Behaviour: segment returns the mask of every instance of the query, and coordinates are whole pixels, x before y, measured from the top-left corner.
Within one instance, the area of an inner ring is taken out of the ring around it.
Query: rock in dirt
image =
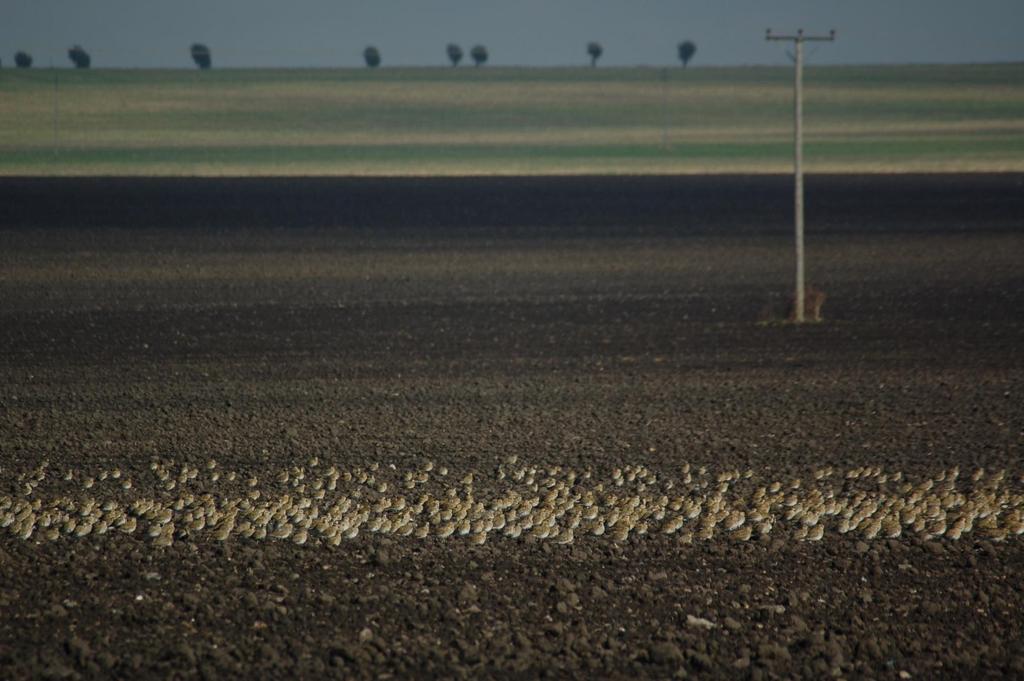
[[[687,625],[694,628],[705,630],[710,630],[716,627],[716,623],[704,618],[687,614],[686,621]]]
[[[178,647],[178,653],[190,668],[196,666],[197,662],[197,657],[193,648],[188,643],[182,642]]]
[[[666,641],[656,643],[652,645],[649,651],[649,658],[653,663],[661,665],[680,664],[685,660],[683,653],[677,645],[671,642]]]
[[[808,625],[804,619],[798,615],[794,614],[791,617],[791,625],[794,632],[802,634],[808,632],[810,629]]]
[[[55,680],[76,679],[81,678],[79,674],[65,665],[59,663],[55,663],[48,666],[42,670],[42,679]]]
[[[78,666],[85,666],[92,656],[92,651],[89,645],[85,640],[78,636],[73,636],[67,640],[65,647],[68,653],[75,661]]]
[[[392,557],[391,553],[387,547],[381,546],[372,551],[371,556],[371,560],[374,565],[381,567],[389,565],[392,561]]]
[[[465,607],[476,603],[479,597],[479,590],[474,584],[466,582],[460,590],[458,596],[459,604]]]
[[[699,671],[711,669],[713,666],[713,662],[707,654],[702,652],[690,649],[686,654],[690,664],[692,666]]]
[[[763,660],[788,660],[790,657],[790,652],[785,646],[773,643],[765,643],[758,646],[758,657]]]

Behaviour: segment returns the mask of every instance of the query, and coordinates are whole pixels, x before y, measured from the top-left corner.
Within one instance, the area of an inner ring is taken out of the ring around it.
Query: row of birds
[[[21,539],[38,541],[115,534],[145,534],[159,547],[206,536],[220,541],[273,539],[335,545],[364,533],[423,538],[463,537],[478,545],[495,536],[570,543],[584,537],[607,537],[620,542],[647,535],[672,535],[685,543],[723,537],[742,542],[780,532],[799,541],[819,541],[828,530],[865,539],[913,536],[956,540],[973,531],[998,542],[1024,533],[1024,478],[980,469],[962,477],[958,467],[912,481],[899,473],[868,466],[839,472],[827,466],[806,477],[763,483],[753,470],[710,473],[706,467],[681,466],[675,478],[665,478],[643,465],[616,468],[600,480],[591,470],[523,465],[513,456],[487,475],[473,470],[456,475],[430,461],[407,471],[378,464],[348,469],[311,459],[307,465],[283,468],[265,480],[224,470],[212,459],[202,468],[154,460],[142,485],[117,468],[88,476],[72,469],[54,476],[47,462],[15,479],[16,492],[0,496],[0,528]]]

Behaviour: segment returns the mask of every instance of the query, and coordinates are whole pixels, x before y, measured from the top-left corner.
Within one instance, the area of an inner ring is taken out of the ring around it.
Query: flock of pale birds
[[[0,479],[11,491],[0,495],[0,529],[23,540],[48,541],[101,536],[136,535],[150,539],[156,546],[169,546],[176,541],[278,540],[335,547],[347,539],[374,534],[422,539],[455,537],[479,545],[494,537],[565,544],[599,538],[621,542],[652,535],[670,536],[683,543],[719,539],[745,541],[773,536],[819,542],[827,533],[864,539],[908,537],[956,540],[970,533],[998,542],[1024,533],[1024,476],[980,469],[963,476],[957,467],[915,479],[876,467],[859,467],[844,471],[822,468],[803,478],[765,481],[754,470],[713,472],[684,463],[670,478],[640,465],[621,468],[599,477],[590,470],[523,465],[514,456],[486,474],[475,471],[453,473],[429,461],[403,472],[393,464],[346,468],[312,459],[304,466],[286,467],[265,479],[223,470],[213,459],[201,468],[155,460],[135,481],[117,467],[90,474],[76,470],[59,470],[44,462],[27,473]]]

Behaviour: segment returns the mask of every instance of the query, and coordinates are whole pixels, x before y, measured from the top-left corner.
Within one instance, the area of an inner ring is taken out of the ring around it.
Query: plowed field
[[[0,678],[789,678],[1018,678],[1024,674],[1024,273],[1024,177],[948,176],[811,177],[808,243],[809,279],[828,295],[821,324],[784,324],[792,266],[788,182],[780,177],[376,180],[0,180]]]

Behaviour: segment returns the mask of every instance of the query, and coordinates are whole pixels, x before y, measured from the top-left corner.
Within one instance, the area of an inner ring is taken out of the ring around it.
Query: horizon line
[[[617,70],[668,69],[689,71],[698,70],[752,68],[791,68],[790,64],[752,62],[739,64],[708,64],[684,66],[677,64],[647,64],[613,65],[592,67],[588,64],[558,64],[542,65],[520,64],[486,64],[478,67],[470,63],[455,67],[443,64],[394,64],[369,67],[364,64],[312,65],[274,66],[268,65],[236,65],[214,66],[208,71],[243,71],[264,70],[268,71],[299,70],[353,70],[357,71],[414,70],[470,71],[499,70],[557,70],[576,69],[595,72]],[[1024,65],[1024,59],[1016,60],[965,61],[847,62],[840,63],[808,64],[805,68],[892,67],[1005,66]],[[0,66],[0,72],[8,71],[19,72],[60,70],[80,71],[204,71],[193,65],[169,66],[92,66],[82,70],[71,64],[50,64],[34,64],[30,67]]]

